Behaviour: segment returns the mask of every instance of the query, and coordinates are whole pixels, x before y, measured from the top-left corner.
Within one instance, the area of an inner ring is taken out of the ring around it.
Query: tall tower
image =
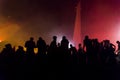
[[[81,12],[80,5],[80,1],[79,1],[76,7],[76,16],[74,28],[73,39],[74,43],[76,48],[78,49],[78,44],[82,42],[81,39]]]

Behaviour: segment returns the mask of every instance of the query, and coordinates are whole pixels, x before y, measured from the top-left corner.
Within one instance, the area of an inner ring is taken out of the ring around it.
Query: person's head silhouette
[[[32,37],[30,37],[30,41],[33,41],[35,39]]]
[[[57,36],[53,36],[53,40],[57,41],[55,40],[57,40]]]

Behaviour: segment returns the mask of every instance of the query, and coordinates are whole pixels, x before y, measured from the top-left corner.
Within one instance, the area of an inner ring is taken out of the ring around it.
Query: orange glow
[[[8,38],[12,36],[19,30],[19,26],[17,24],[9,23],[2,23],[4,24],[0,24],[1,29],[0,30],[0,37],[3,39],[1,40],[6,40]]]
[[[20,25],[17,24],[18,24],[12,21],[0,16],[0,46],[1,46],[0,51],[2,50],[5,44],[7,44],[7,43],[11,43],[13,46],[18,46],[19,44],[21,44],[22,41],[19,40],[19,35],[18,35],[20,30],[21,30]],[[17,41],[19,42],[17,43]],[[19,41],[18,40],[19,40]]]
[[[3,41],[1,40],[0,40],[1,43]]]

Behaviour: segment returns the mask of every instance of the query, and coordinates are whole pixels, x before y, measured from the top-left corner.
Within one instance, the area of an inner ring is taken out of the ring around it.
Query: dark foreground
[[[78,51],[74,46],[70,45],[70,48],[68,48],[69,42],[64,35],[63,39],[59,45],[57,45],[57,37],[55,36],[54,35],[53,40],[50,45],[46,45],[45,41],[40,38],[38,39],[37,46],[31,37],[30,40],[26,42],[25,46],[27,50],[25,52],[22,46],[19,46],[17,50],[16,51],[14,47],[13,49],[11,44],[6,44],[0,55],[0,80],[118,80],[120,79],[119,75],[120,75],[120,48],[118,45],[118,52],[116,56],[115,51],[115,46],[108,40],[104,40],[103,42],[99,43],[97,39],[93,39],[91,40],[87,35],[85,38],[83,48],[80,43]],[[38,52],[36,55],[34,52],[34,48],[38,48]],[[120,42],[118,41],[117,42],[119,46],[120,44]],[[87,48],[86,49],[86,50],[83,49]]]
[[[111,65],[113,66],[109,65],[104,66],[98,65],[75,65],[77,66],[73,65],[45,65],[46,64],[42,65],[38,65],[29,64],[25,65],[13,65],[15,66],[11,65],[12,66],[5,65],[1,65],[0,74],[0,80],[119,80],[120,78],[120,65]]]

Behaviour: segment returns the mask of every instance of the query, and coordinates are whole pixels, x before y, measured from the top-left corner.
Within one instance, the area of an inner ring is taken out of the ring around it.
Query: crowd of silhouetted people
[[[98,39],[90,39],[89,36],[85,36],[84,40],[83,41],[83,46],[81,45],[82,43],[78,44],[78,45],[79,48],[77,50],[75,46],[71,45],[73,44],[69,44],[69,40],[65,37],[67,36],[63,36],[61,42],[59,43],[57,43],[57,36],[53,36],[53,40],[51,41],[50,45],[47,45],[44,39],[43,40],[41,36],[39,39],[35,44],[35,42],[33,37],[30,38],[30,40],[26,41],[24,47],[20,46],[19,45],[17,50],[16,51],[14,47],[13,49],[11,44],[6,44],[4,49],[2,51],[0,55],[1,63],[16,63],[23,63],[31,61],[34,63],[36,62],[48,64],[75,64],[73,65],[81,64],[85,65],[86,64],[114,64],[119,63],[116,58],[118,56],[119,52],[118,53],[118,54],[115,53],[116,49],[116,46],[109,41],[111,40],[103,40],[102,42],[98,42]],[[120,49],[120,43],[119,41],[115,42],[118,44],[118,52]],[[35,55],[34,48],[38,48],[38,51]],[[25,52],[24,48],[25,46],[26,50]],[[68,46],[70,45],[70,47]]]
[[[45,72],[51,72],[51,70],[57,70],[58,72],[65,71],[63,70],[70,72],[68,71],[72,68],[78,69],[80,66],[91,65],[114,65],[119,64],[120,60],[120,54],[119,56],[120,50],[120,42],[118,41],[115,42],[118,44],[118,48],[116,51],[116,46],[109,41],[111,40],[104,40],[101,42],[99,42],[97,38],[95,39],[90,39],[89,36],[85,36],[83,43],[82,43],[78,44],[78,49],[76,49],[76,47],[69,43],[69,40],[65,37],[67,36],[63,36],[61,42],[59,43],[57,43],[57,36],[53,36],[53,40],[51,41],[50,45],[46,44],[46,41],[41,37],[39,38],[37,42],[35,42],[33,37],[29,38],[31,39],[25,42],[25,46],[22,46],[18,46],[18,49],[16,51],[12,46],[11,44],[6,44],[0,54],[0,67],[5,67],[15,71],[16,69],[18,73],[22,71],[21,68],[24,70],[28,70],[28,71],[25,72],[29,72],[29,70],[33,69],[37,71],[43,72],[42,75]],[[35,55],[34,48],[38,48],[38,51]],[[27,49],[25,50],[24,51],[24,47]],[[18,70],[20,69],[21,71]],[[70,44],[70,48],[69,46]],[[83,44],[83,47],[82,45]]]

